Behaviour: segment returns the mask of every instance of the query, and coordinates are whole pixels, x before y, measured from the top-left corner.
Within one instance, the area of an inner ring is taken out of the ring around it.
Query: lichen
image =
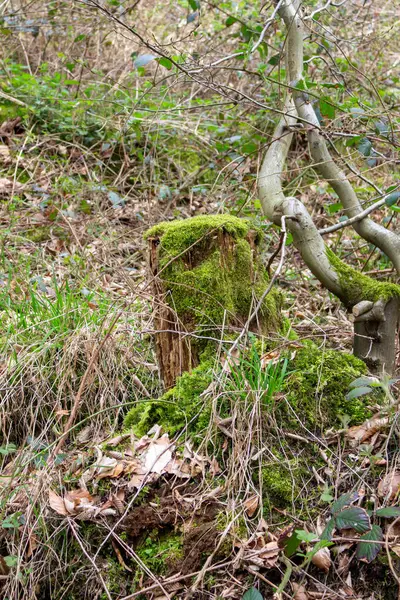
[[[344,415],[350,424],[357,424],[362,422],[371,415],[368,405],[368,396],[349,400],[345,397],[349,390],[349,384],[354,380],[367,372],[367,367],[361,360],[349,354],[333,350],[321,350],[315,343],[305,341],[303,347],[298,350],[294,359],[290,366],[294,371],[285,379],[284,390],[286,394],[286,400],[276,405],[277,417],[288,426],[299,430],[299,422],[305,427],[314,431],[341,425]]]
[[[124,424],[126,428],[132,429],[135,434],[139,436],[145,435],[154,424],[160,425],[164,431],[172,435],[181,430],[190,423],[190,430],[194,433],[205,429],[209,423],[211,407],[200,398],[201,393],[209,386],[213,379],[213,373],[212,362],[204,361],[190,372],[186,372],[178,379],[175,387],[167,391],[164,395],[157,399],[138,404],[131,409],[125,417]]]
[[[158,254],[160,275],[167,293],[167,301],[186,326],[190,324],[193,330],[198,329],[203,331],[209,327],[213,328],[246,322],[256,300],[261,297],[269,282],[268,276],[262,266],[257,252],[253,252],[252,246],[257,248],[262,240],[261,232],[248,221],[228,215],[200,216],[185,220],[159,224],[150,229],[145,235],[146,239],[159,238]],[[258,322],[263,333],[279,327],[280,319],[281,293],[272,289],[265,299],[258,315]],[[220,237],[225,233],[234,241],[228,249],[225,245],[227,240]],[[251,244],[248,237],[252,237]]]
[[[337,274],[342,288],[343,293],[342,300],[346,306],[351,307],[361,301],[366,300],[374,302],[380,299],[388,301],[392,298],[396,297],[400,298],[400,286],[392,283],[379,282],[358,271],[347,265],[336,256],[331,249],[326,248],[326,253],[330,263]]]

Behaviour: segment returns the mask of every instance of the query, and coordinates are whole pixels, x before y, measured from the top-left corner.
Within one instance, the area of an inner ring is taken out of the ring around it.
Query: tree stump
[[[354,354],[365,362],[372,373],[379,374],[383,372],[390,374],[394,373],[395,369],[396,350],[399,342],[400,300],[397,296],[387,301],[379,299],[376,303],[365,301],[361,302],[353,307],[354,323]]]
[[[166,388],[174,386],[178,376],[198,365],[202,354],[211,344],[228,337],[233,338],[242,328],[268,284],[268,277],[261,261],[262,232],[245,220],[226,215],[196,217],[180,221],[159,224],[149,230],[145,236],[149,245],[149,269],[152,280],[156,352],[161,376]],[[278,328],[280,321],[281,294],[273,289],[267,296],[250,329],[261,334],[265,334]]]

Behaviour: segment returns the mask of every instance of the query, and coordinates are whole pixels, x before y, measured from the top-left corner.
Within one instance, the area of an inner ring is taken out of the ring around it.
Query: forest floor
[[[260,154],[274,123],[252,105],[223,102],[214,93],[178,78],[166,86],[153,61],[131,64],[146,54],[102,19],[75,8],[82,21],[48,48],[44,34],[34,35],[30,12],[22,10],[26,31],[5,20],[9,46],[2,55],[0,119],[0,595],[8,600],[169,598],[296,599],[398,599],[400,591],[400,549],[398,383],[387,378],[362,381],[375,389],[363,398],[351,397],[351,382],[368,373],[351,355],[353,322],[336,298],[327,293],[305,267],[290,240],[276,285],[282,291],[285,329],[267,338],[253,336],[242,356],[227,361],[225,340],[217,347],[205,373],[200,372],[165,399],[154,349],[154,309],[143,233],[157,222],[210,214],[231,214],[252,219],[265,236],[265,264],[279,246],[280,232],[262,217],[255,189]],[[297,133],[285,182],[308,205],[319,228],[331,225],[343,213],[331,190],[306,169],[307,151],[304,133]],[[354,266],[382,280],[395,277],[387,258],[346,229],[329,237],[329,244]],[[364,171],[390,193],[397,167],[395,149],[384,161],[350,147],[351,157]],[[388,89],[393,49],[382,59],[380,31],[368,45],[360,42],[358,58],[365,70],[375,68],[366,48],[377,50],[382,89]],[[362,140],[376,120],[373,101],[363,122],[344,114],[341,126]],[[247,70],[245,82],[234,70],[223,81],[258,97],[259,81]],[[128,425],[126,414],[137,406],[151,423],[145,431]],[[146,15],[156,33],[164,23],[157,3],[146,2]],[[204,25],[223,46],[219,17],[213,15]],[[352,178],[365,202],[373,193],[364,179]],[[70,14],[58,6],[55,21],[65,25]],[[175,401],[186,402],[184,416],[168,407]],[[182,9],[176,5],[168,16],[172,23]],[[269,90],[269,102],[279,102],[279,92]],[[235,50],[236,37],[219,51]],[[390,226],[394,217],[387,209],[382,218]],[[271,404],[265,401],[270,386],[275,386]],[[350,35],[350,20],[341,34]],[[182,37],[191,15],[181,26]]]

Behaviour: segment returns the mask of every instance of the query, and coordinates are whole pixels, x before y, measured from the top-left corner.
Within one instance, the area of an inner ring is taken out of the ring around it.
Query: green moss
[[[275,463],[275,462],[263,467],[261,472],[262,478],[262,491],[268,506],[271,505],[281,508],[291,505],[293,499],[297,494],[297,484],[294,475],[296,468],[293,474],[286,465],[283,457],[282,463]]]
[[[24,233],[24,237],[31,241],[35,243],[39,243],[47,241],[51,239],[52,235],[61,239],[67,239],[68,235],[64,229],[60,227],[54,227],[45,225],[47,226],[38,226],[33,229],[29,229]]]
[[[353,380],[367,372],[367,367],[362,361],[351,355],[334,350],[320,350],[313,342],[305,342],[304,347],[298,350],[292,364],[294,371],[285,381],[284,388],[287,404],[283,401],[277,405],[277,411],[281,420],[285,421],[288,426],[299,429],[299,421],[306,427],[312,430],[340,426],[342,415],[348,415],[350,424],[356,424],[364,421],[371,414],[367,405],[368,397],[357,398],[350,400],[346,399],[350,384]]]
[[[193,419],[191,426],[191,431],[202,431],[209,425],[210,411],[210,406],[204,407],[200,394],[209,386],[213,379],[212,362],[204,361],[190,372],[186,372],[178,379],[175,387],[169,390],[160,398],[134,406],[127,414],[124,421],[125,426],[132,429],[136,435],[142,436],[156,423],[162,426],[163,430],[172,435],[181,429]],[[195,417],[201,410],[201,414],[196,420]]]
[[[252,245],[259,246],[262,239],[261,232],[252,226],[249,221],[226,215],[200,216],[185,220],[158,224],[146,233],[145,238],[159,238],[158,256],[161,275],[166,290],[170,295],[168,300],[171,306],[186,325],[191,324],[193,328],[220,327],[223,322],[225,326],[238,321],[245,322],[254,304],[254,300],[262,295],[268,285],[268,277],[258,257],[254,256]],[[280,320],[281,294],[273,289],[265,299],[258,316],[261,327],[265,333],[279,326]],[[229,234],[232,244],[225,238],[220,236],[224,233]]]
[[[342,299],[346,306],[351,307],[361,301],[365,300],[375,302],[380,299],[387,301],[394,297],[400,297],[400,286],[392,283],[386,283],[377,281],[357,271],[343,262],[328,248],[326,248],[326,253],[330,262],[337,274],[342,287],[344,296]]]
[[[162,575],[166,574],[168,567],[183,558],[183,539],[181,534],[173,532],[160,532],[154,529],[135,550],[139,557],[146,565],[150,570],[158,575]]]

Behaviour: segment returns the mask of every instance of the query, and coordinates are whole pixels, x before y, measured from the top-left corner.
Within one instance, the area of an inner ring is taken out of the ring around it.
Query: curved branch
[[[350,218],[356,217],[363,212],[360,202],[345,173],[336,165],[331,156],[324,138],[321,133],[320,125],[313,107],[309,101],[307,96],[302,90],[294,89],[293,96],[298,115],[301,119],[309,124],[307,132],[311,156],[314,160],[316,169],[329,183],[338,195]],[[278,12],[284,21],[288,31],[287,44],[289,78],[292,85],[296,86],[302,78],[303,66],[303,23],[299,11],[299,0],[286,0],[280,6]],[[394,265],[398,273],[400,273],[400,237],[377,223],[367,218],[353,222],[353,227],[362,238],[378,247],[387,255]]]

